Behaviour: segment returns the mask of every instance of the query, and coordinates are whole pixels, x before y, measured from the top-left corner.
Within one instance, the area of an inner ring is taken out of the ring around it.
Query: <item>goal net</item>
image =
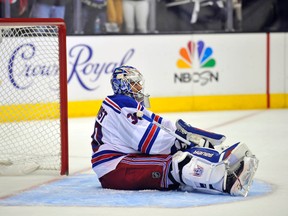
[[[66,29],[64,21],[60,19],[15,19],[0,19],[0,133],[0,175],[10,175],[26,174],[38,170],[45,170],[56,171],[62,174],[68,174],[68,154],[67,97],[66,54]]]

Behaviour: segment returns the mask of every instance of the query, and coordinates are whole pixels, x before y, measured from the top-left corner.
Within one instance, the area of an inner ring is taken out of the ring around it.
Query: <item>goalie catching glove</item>
[[[175,133],[191,143],[190,146],[191,147],[199,146],[202,147],[215,148],[213,147],[221,144],[225,141],[226,137],[222,134],[218,134],[203,130],[199,129],[188,124],[181,119],[176,120],[176,129]],[[182,150],[187,148],[187,144],[176,138],[175,143],[176,148]]]

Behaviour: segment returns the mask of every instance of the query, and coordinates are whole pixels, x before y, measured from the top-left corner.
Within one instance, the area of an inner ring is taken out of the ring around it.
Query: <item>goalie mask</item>
[[[140,103],[149,108],[150,106],[149,99],[149,95],[145,95],[144,92],[144,79],[141,73],[135,68],[131,66],[122,66],[114,69],[113,72],[111,79],[111,83],[114,94],[121,94],[129,96],[133,98]]]

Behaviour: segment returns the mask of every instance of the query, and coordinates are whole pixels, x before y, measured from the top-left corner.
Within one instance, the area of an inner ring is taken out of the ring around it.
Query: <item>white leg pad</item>
[[[218,163],[212,163],[202,158],[196,156],[192,156],[189,152],[179,152],[173,156],[172,163],[172,170],[171,174],[172,174],[176,181],[183,185],[192,187],[195,190],[199,190],[205,192],[211,193],[215,193],[222,192],[223,181],[226,176],[226,164],[222,162]],[[190,161],[182,167],[182,171],[179,165],[183,160],[187,159],[188,156],[190,159]]]
[[[187,157],[190,155],[193,156],[189,153],[187,152],[183,152],[179,151],[173,155],[172,162],[172,171],[171,173],[175,180],[179,183],[181,183],[180,176],[180,171],[178,165],[181,162]]]

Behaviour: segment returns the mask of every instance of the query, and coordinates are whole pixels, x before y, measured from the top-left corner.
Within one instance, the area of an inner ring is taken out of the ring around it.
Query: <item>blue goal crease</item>
[[[262,181],[254,180],[254,181],[249,194],[247,198],[227,195],[220,195],[174,191],[141,190],[139,191],[127,191],[121,190],[103,189],[95,175],[87,174],[82,174],[80,175],[70,176],[64,179],[44,185],[38,187],[4,199],[0,200],[0,206],[80,206],[87,207],[91,206],[98,207],[156,207],[171,208],[192,207],[234,202],[249,199],[249,197],[253,197],[266,195],[272,191],[272,185]]]

